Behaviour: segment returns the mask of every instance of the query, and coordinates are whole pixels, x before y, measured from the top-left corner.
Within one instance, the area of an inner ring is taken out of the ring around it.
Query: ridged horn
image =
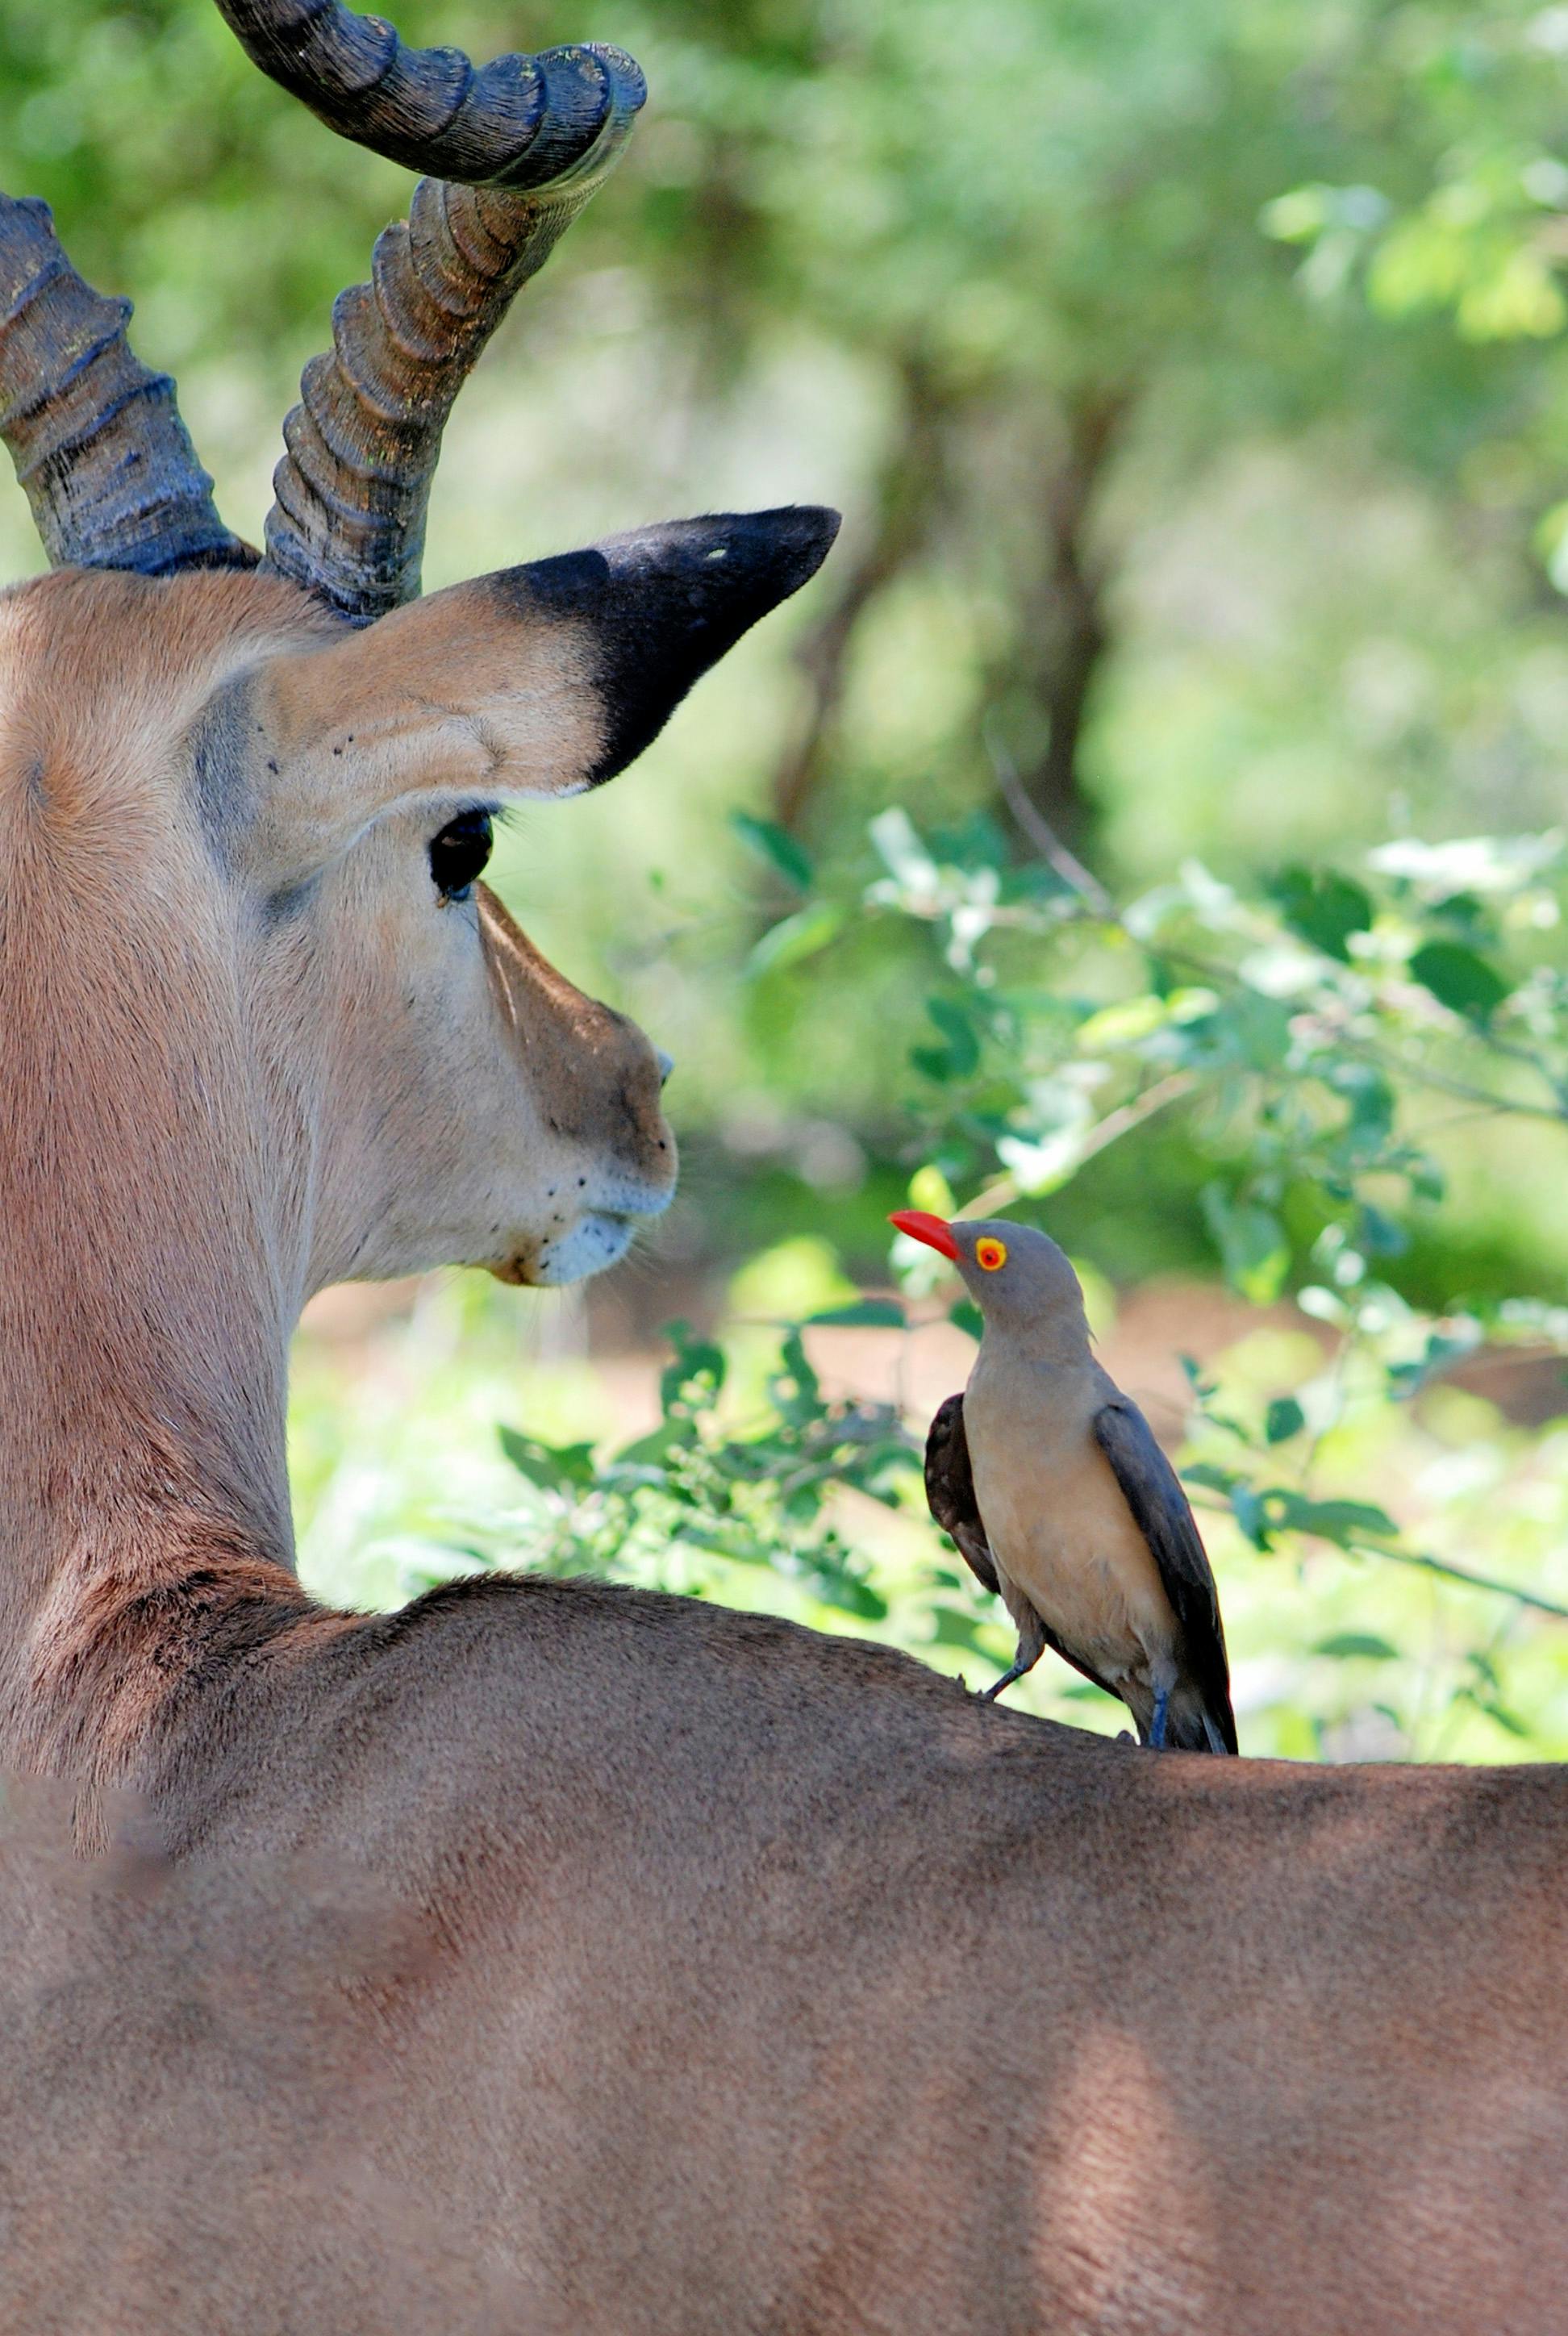
[[[375,245],[371,282],[342,294],[334,307],[332,352],[310,361],[288,420],[266,531],[268,564],[323,598],[354,623],[365,624],[418,595],[428,499],[445,423],[462,384],[514,297],[617,161],[647,91],[635,62],[609,45],[582,44],[500,59],[478,71],[456,50],[409,51],[380,20],[357,18],[333,0],[218,0],[251,58],[344,137],[430,174],[416,190],[408,223],[389,228]]]
[[[212,501],[210,478],[201,468],[178,413],[173,381],[141,365],[125,337],[131,302],[96,294],[72,267],[60,244],[45,203],[0,196],[0,427],[51,564],[121,569],[157,576],[190,567],[254,564],[258,555],[223,527]]]

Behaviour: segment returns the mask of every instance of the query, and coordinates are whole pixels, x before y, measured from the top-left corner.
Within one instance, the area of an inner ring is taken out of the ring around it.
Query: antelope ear
[[[276,658],[254,679],[252,735],[265,734],[267,775],[257,784],[257,843],[272,873],[295,879],[336,855],[372,820],[418,798],[572,794],[617,774],[651,742],[693,683],[756,621],[813,575],[838,532],[838,514],[817,508],[677,521],[611,539],[588,550],[497,572],[396,609],[366,629]]]

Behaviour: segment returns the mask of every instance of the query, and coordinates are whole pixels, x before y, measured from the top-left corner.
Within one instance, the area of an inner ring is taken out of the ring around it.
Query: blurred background
[[[801,500],[838,503],[845,531],[823,576],[706,681],[638,767],[595,799],[512,817],[496,859],[497,888],[563,971],[635,1015],[675,1056],[682,1195],[632,1262],[582,1291],[531,1296],[469,1276],[326,1294],[299,1334],[292,1440],[303,1571],[324,1596],[374,1604],[482,1563],[600,1570],[887,1637],[981,1685],[1008,1660],[1010,1637],[925,1517],[914,1455],[933,1405],[968,1375],[972,1328],[930,1258],[890,1245],[888,1208],[985,1204],[1045,1224],[1080,1263],[1106,1360],[1187,1469],[1226,1602],[1243,1749],[1326,1758],[1568,1754],[1568,950],[1562,933],[1568,642],[1568,8],[1329,0],[399,0],[404,36],[480,54],[599,36],[637,54],[652,92],[626,163],[517,306],[456,409],[431,514],[427,588],[657,517]],[[343,146],[249,67],[208,0],[8,0],[0,20],[0,146],[7,190],[44,195],[89,280],[135,296],[139,354],[169,370],[229,523],[257,538],[297,373],[410,188],[398,170]],[[1014,1700],[1113,1730],[1120,1709],[1048,1659]],[[4,574],[39,565],[21,495],[0,497]]]

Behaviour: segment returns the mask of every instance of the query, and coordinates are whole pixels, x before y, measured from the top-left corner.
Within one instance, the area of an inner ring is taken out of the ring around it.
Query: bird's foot
[[[1169,1688],[1157,1690],[1148,1740],[1149,1748],[1164,1749],[1170,1692]]]
[[[1018,1661],[988,1689],[979,1692],[979,1699],[990,1703],[995,1702],[1003,1690],[1025,1674],[1033,1665],[1028,1661]]]

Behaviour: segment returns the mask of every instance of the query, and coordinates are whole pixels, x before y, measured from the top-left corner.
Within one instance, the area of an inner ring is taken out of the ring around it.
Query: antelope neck
[[[219,1597],[226,1579],[272,1582],[282,1597],[297,1599],[284,1445],[287,1348],[298,1292],[283,1227],[303,1212],[284,1203],[294,1178],[266,1163],[268,1138],[234,1046],[193,1030],[129,1056],[112,1034],[9,1013],[0,1086],[0,1766],[34,1741],[52,1676],[92,1669],[94,1630],[123,1631],[128,1604],[143,1612],[197,1571]]]

